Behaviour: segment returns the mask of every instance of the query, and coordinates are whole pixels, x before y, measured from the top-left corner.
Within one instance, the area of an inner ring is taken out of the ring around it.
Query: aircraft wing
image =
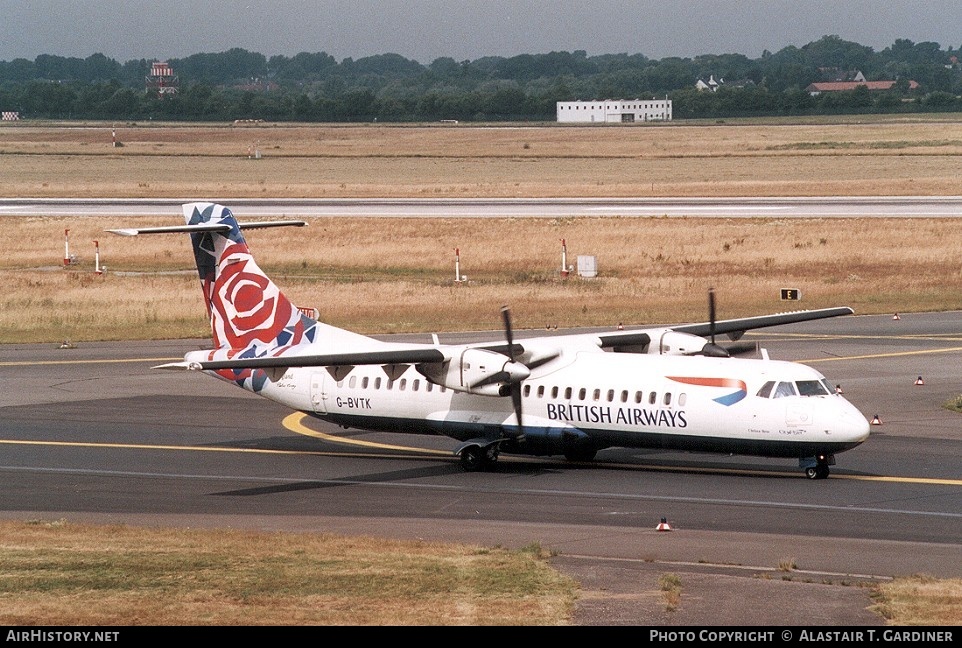
[[[356,365],[379,365],[390,380],[398,379],[410,365],[417,365],[419,372],[432,382],[455,390],[490,396],[505,396],[502,392],[504,385],[519,383],[530,375],[529,368],[498,352],[485,349],[459,346],[445,347],[399,346],[394,348],[365,351],[361,350],[322,354],[295,353],[247,358],[227,357],[229,349],[189,352],[183,361],[156,366],[155,369],[173,369],[199,371],[263,370],[274,380],[279,380],[288,369],[300,367],[323,367],[337,380],[342,380]]]
[[[781,313],[692,324],[681,324],[657,328],[645,328],[601,334],[597,336],[597,345],[603,349],[621,350],[628,351],[647,348],[650,343],[656,340],[666,331],[685,334],[707,339],[719,335],[725,335],[732,341],[740,340],[746,331],[763,328],[853,314],[855,311],[847,306]]]
[[[646,348],[664,331],[673,331],[703,338],[713,334],[723,335],[736,342],[749,330],[853,314],[851,307],[835,307],[823,309],[789,312],[777,314],[671,326],[655,329],[639,329],[600,334],[579,334],[504,343],[492,343],[469,346],[508,357],[517,357],[528,351],[535,354],[527,364],[532,368],[555,358],[565,349],[573,350],[584,345],[597,348],[631,352]],[[452,354],[437,347],[412,346],[384,350],[356,351],[327,354],[298,354],[251,358],[212,359],[208,360],[192,359],[156,366],[161,369],[220,370],[225,369],[275,369],[297,367],[323,367],[441,363],[451,359]]]
[[[737,340],[748,330],[834,317],[853,314],[854,310],[849,307],[836,307],[825,309],[798,311],[755,317],[721,320],[714,323],[714,334],[726,334],[731,340]],[[706,336],[712,333],[712,322],[690,324],[668,327],[675,331],[701,336]]]

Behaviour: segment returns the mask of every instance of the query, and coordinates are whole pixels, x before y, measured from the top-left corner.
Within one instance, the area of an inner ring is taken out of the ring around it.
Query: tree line
[[[675,118],[949,111],[962,111],[962,72],[957,51],[932,42],[915,43],[902,38],[880,51],[832,35],[799,47],[790,47],[752,59],[740,54],[702,55],[692,58],[650,59],[641,54],[609,54],[588,56],[584,50],[460,61],[445,56],[425,65],[393,53],[339,61],[324,52],[269,57],[240,48],[167,60],[178,79],[178,93],[161,97],[146,88],[153,61],[143,58],[122,63],[98,53],[84,59],[42,55],[33,60],[0,61],[0,110],[20,112],[22,118],[210,121],[244,119],[319,122],[408,122],[453,119],[465,121],[554,121],[557,101],[651,98],[671,98]],[[866,87],[814,96],[805,89],[813,82],[828,81],[857,70],[868,80],[896,80],[891,91],[869,91]],[[712,78],[721,82],[717,91],[698,91],[695,82]]]

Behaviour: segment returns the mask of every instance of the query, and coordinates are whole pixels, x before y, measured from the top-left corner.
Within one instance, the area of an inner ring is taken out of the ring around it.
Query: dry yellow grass
[[[624,126],[528,125],[475,126],[399,125],[269,125],[238,128],[223,124],[54,124],[8,123],[0,126],[0,156],[6,172],[0,176],[0,196],[171,197],[388,197],[641,196],[953,195],[958,192],[957,166],[962,150],[962,115],[916,117],[866,117],[854,122],[684,123]],[[114,128],[123,147],[111,146]],[[248,159],[257,150],[262,159]]]
[[[877,587],[873,596],[877,603],[873,608],[894,625],[929,626],[962,626],[962,579],[941,580],[927,575],[917,575],[912,577],[899,578]]]
[[[318,307],[325,321],[371,334],[498,329],[500,304],[511,305],[518,328],[600,326],[706,320],[708,287],[717,288],[720,318],[848,304],[860,314],[962,309],[962,232],[951,219],[709,219],[631,218],[554,219],[356,219],[316,218],[305,228],[251,232],[247,239],[258,261],[297,305]],[[106,218],[45,218],[6,218],[17,226],[0,229],[0,249],[10,250],[0,261],[7,288],[0,300],[0,342],[201,337],[208,335],[205,311],[187,236],[120,238],[103,230],[130,223]],[[595,255],[601,276],[593,279],[560,279],[561,238],[566,240],[570,263],[579,254]],[[64,228],[79,262],[68,271],[62,267]],[[461,248],[461,272],[469,277],[467,285],[454,283],[454,248]],[[180,211],[173,207],[170,219],[136,219],[140,225],[178,224]],[[801,302],[781,302],[780,288],[800,288]],[[99,241],[103,276],[94,274],[94,239]]]
[[[0,522],[0,552],[4,557],[0,577],[0,623],[7,626],[360,625],[562,625],[568,622],[576,593],[576,583],[551,569],[537,546],[515,551],[463,545],[312,534],[267,533],[235,530],[164,529],[69,524],[62,522]]]

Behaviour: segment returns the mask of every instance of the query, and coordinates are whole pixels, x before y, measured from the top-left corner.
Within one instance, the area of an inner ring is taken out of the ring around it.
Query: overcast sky
[[[653,59],[732,53],[758,58],[766,50],[774,52],[787,46],[799,47],[830,34],[882,51],[897,39],[939,43],[942,49],[962,49],[962,0],[606,0],[591,2],[577,0],[0,0],[0,60],[33,59],[42,54],[84,58],[98,52],[121,62],[133,59],[168,59],[240,48],[270,56],[324,51],[339,60],[393,52],[427,65],[440,56],[469,61],[480,57],[585,50],[589,56],[620,53],[641,54]]]

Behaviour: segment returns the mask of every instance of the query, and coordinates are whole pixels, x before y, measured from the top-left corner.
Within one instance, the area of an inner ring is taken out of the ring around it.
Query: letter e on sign
[[[780,292],[781,292],[781,300],[786,301],[797,301],[801,299],[801,294],[799,289],[786,289],[782,288]]]

